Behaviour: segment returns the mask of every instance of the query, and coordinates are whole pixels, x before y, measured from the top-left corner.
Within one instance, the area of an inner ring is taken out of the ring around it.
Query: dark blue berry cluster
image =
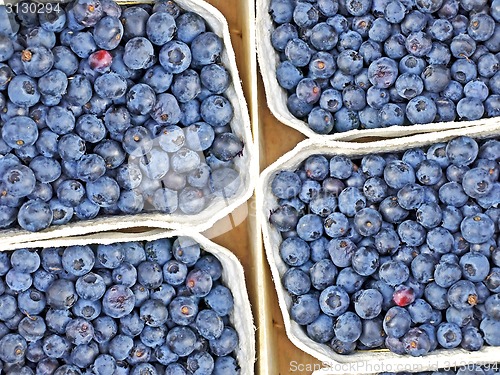
[[[10,374],[99,375],[136,375],[239,374],[239,366],[234,355],[239,343],[238,335],[228,319],[234,304],[232,293],[221,281],[223,266],[215,256],[202,250],[197,242],[186,236],[173,239],[163,239],[146,242],[132,242],[97,245],[70,246],[65,248],[23,249],[0,253],[0,371]]]
[[[322,0],[299,1],[289,0],[270,0],[269,11],[275,26],[271,34],[271,44],[281,57],[276,69],[277,82],[288,92],[287,107],[294,116],[305,121],[314,132],[321,134],[359,129],[381,128],[394,125],[420,124],[461,120],[476,120],[500,115],[500,25],[500,0]]]
[[[460,347],[470,351],[480,350],[484,344],[500,347],[500,231],[500,140],[494,139],[478,142],[468,137],[462,136],[424,148],[409,149],[403,153],[371,154],[355,160],[342,155],[327,157],[320,155],[309,156],[296,171],[282,170],[271,181],[272,192],[279,204],[270,214],[269,221],[281,234],[283,239],[277,250],[288,270],[281,277],[282,285],[292,298],[290,309],[291,319],[303,326],[311,340],[329,345],[336,353],[348,354],[357,349],[387,348],[395,353],[422,356],[438,348],[450,349]]]
[[[397,372],[399,373],[389,372],[380,373],[377,375],[409,375],[413,374],[422,375],[496,375],[500,374],[500,366],[496,363],[491,363],[493,364],[481,365],[472,364],[468,365],[464,365],[458,368],[453,369],[441,370],[422,372],[413,373],[407,372]]]
[[[0,229],[18,225],[31,232],[77,220],[92,219],[99,215],[132,214],[148,211],[193,215],[203,211],[215,197],[231,197],[239,190],[240,178],[233,159],[242,153],[243,143],[232,131],[230,124],[235,110],[225,94],[231,83],[231,75],[221,62],[224,43],[198,14],[183,10],[172,1],[160,1],[152,5],[121,7],[111,0],[77,0],[50,13],[12,15],[7,6],[0,6]]]

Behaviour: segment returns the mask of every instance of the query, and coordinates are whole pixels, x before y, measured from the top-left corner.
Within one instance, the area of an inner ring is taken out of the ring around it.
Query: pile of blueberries
[[[293,320],[302,326],[311,340],[328,345],[337,353],[348,354],[357,349],[362,350],[385,348],[395,353],[423,356],[438,348],[450,349],[460,347],[470,351],[480,350],[484,344],[500,346],[500,197],[500,141],[496,138],[478,142],[471,138],[462,136],[424,148],[413,148],[400,153],[369,154],[356,161],[341,155],[328,156],[310,155],[297,170],[278,172],[270,184],[279,205],[270,213],[270,223],[280,232],[283,239],[277,250],[288,268],[281,278],[282,285],[291,297],[290,315]]]
[[[111,0],[75,0],[64,8],[60,3],[45,4],[35,12],[28,11],[34,3],[20,2],[17,8],[0,5],[0,228],[21,227],[30,231],[37,231],[74,220],[89,220],[99,215],[132,214],[148,211],[194,215],[203,211],[215,197],[232,197],[238,190],[241,181],[233,159],[243,153],[243,142],[233,133],[230,124],[235,112],[225,93],[231,82],[231,74],[220,62],[224,47],[222,39],[210,30],[204,19],[195,13],[184,11],[172,1],[159,1],[152,5],[121,7]]]
[[[228,320],[234,304],[232,293],[221,281],[223,266],[216,257],[202,250],[197,242],[187,237],[146,242],[130,242],[107,245],[77,246],[32,250],[24,249],[0,253],[0,371],[10,374],[99,375],[170,375],[239,374],[239,366],[234,356],[239,344],[238,334]]]
[[[394,125],[403,125],[462,120],[473,120],[500,115],[500,25],[500,0],[271,0],[269,10],[275,26],[270,41],[281,58],[276,70],[277,83],[288,92],[287,107],[294,116],[305,121],[314,132],[321,134],[359,129],[381,128]]]

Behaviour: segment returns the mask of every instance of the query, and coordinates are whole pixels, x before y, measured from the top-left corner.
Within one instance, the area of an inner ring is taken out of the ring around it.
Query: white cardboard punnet
[[[241,369],[241,375],[253,375],[256,356],[255,349],[255,330],[251,307],[245,282],[244,270],[237,257],[227,249],[214,243],[198,233],[183,230],[175,231],[157,229],[146,232],[136,233],[112,232],[47,240],[42,240],[21,244],[12,244],[1,248],[2,251],[25,248],[64,247],[78,245],[105,244],[134,241],[152,241],[158,239],[185,236],[193,238],[207,252],[217,257],[223,266],[222,281],[232,292],[234,300],[234,309],[230,316],[230,320],[239,336],[239,346],[236,352],[236,356]]]
[[[280,61],[278,53],[271,44],[271,34],[275,27],[273,21],[269,12],[269,8],[271,0],[256,0],[256,30],[257,36],[256,40],[258,60],[266,94],[266,98],[268,106],[274,116],[282,123],[295,129],[310,138],[316,137],[341,140],[350,140],[354,138],[365,137],[386,137],[388,133],[394,132],[403,135],[416,134],[416,133],[450,129],[473,126],[479,123],[475,121],[448,122],[408,126],[394,126],[387,128],[359,130],[354,130],[342,133],[334,133],[330,135],[323,135],[316,133],[310,129],[307,123],[293,116],[287,107],[287,91],[279,85],[276,76],[276,69]],[[481,123],[490,124],[495,123],[499,119],[482,119]]]
[[[294,345],[318,359],[326,366],[316,374],[365,374],[388,371],[412,371],[422,371],[433,370],[437,368],[461,366],[471,363],[489,363],[497,361],[500,355],[500,347],[487,347],[477,352],[470,352],[462,349],[438,350],[424,357],[414,357],[397,355],[386,350],[358,351],[350,355],[339,355],[326,345],[317,343],[309,338],[301,326],[291,320],[289,310],[293,301],[282,285],[281,277],[288,267],[279,256],[279,245],[282,241],[281,235],[269,222],[270,211],[278,207],[278,202],[271,190],[272,179],[282,170],[295,170],[308,157],[315,154],[332,155],[344,155],[355,158],[370,154],[384,153],[401,151],[415,147],[422,147],[441,142],[445,142],[457,136],[468,136],[478,139],[500,136],[500,123],[492,124],[425,134],[365,143],[349,143],[316,138],[303,141],[263,171],[257,189],[257,214],[261,221],[265,249],[278,297],[279,305],[283,316],[286,333]]]
[[[257,177],[257,162],[255,146],[252,139],[251,126],[247,105],[243,92],[229,32],[229,27],[225,18],[215,7],[201,0],[174,0],[182,9],[196,13],[202,16],[213,31],[224,40],[224,48],[221,61],[229,71],[232,78],[232,82],[225,94],[234,109],[234,116],[231,122],[232,131],[245,143],[243,155],[235,158],[235,165],[240,174],[241,185],[236,195],[228,199],[220,197],[215,198],[208,207],[198,214],[194,215],[174,214],[165,214],[150,212],[146,212],[134,215],[103,216],[92,220],[71,222],[65,225],[54,225],[40,232],[30,232],[16,228],[0,230],[0,244],[11,244],[69,236],[81,235],[89,233],[138,227],[150,227],[170,229],[190,228],[195,232],[202,232],[212,226],[215,222],[229,214],[251,197]],[[131,6],[144,3],[152,3],[152,1],[119,0],[118,3]]]

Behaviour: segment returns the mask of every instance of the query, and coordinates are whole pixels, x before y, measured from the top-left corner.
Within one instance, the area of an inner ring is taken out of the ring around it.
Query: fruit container
[[[11,228],[0,230],[0,243],[11,244],[62,237],[69,235],[81,235],[97,232],[138,227],[146,227],[172,229],[183,229],[190,228],[195,232],[201,232],[209,228],[218,220],[226,216],[247,201],[252,195],[257,172],[257,155],[252,137],[252,132],[249,111],[242,87],[232,43],[228,24],[221,12],[212,5],[204,1],[198,0],[181,0],[176,2],[184,11],[190,11],[199,15],[204,18],[208,28],[222,39],[224,47],[219,61],[225,66],[232,78],[231,83],[224,94],[233,106],[234,110],[234,115],[230,123],[232,131],[244,144],[244,148],[241,154],[234,159],[235,168],[239,173],[240,182],[239,187],[234,195],[227,197],[222,196],[216,197],[199,213],[192,215],[183,214],[180,210],[170,214],[162,213],[158,211],[144,211],[137,214],[102,215],[90,220],[73,220],[63,225],[52,225],[47,228],[37,232],[32,232],[22,229],[16,224]],[[243,57],[253,61],[245,67],[250,71],[255,65],[254,58],[246,53],[246,47],[253,49],[245,44],[250,43],[246,35],[252,33],[253,29],[245,22],[244,41],[237,40],[240,51],[242,42],[245,49],[242,53]],[[117,3],[124,6],[132,6],[140,4],[154,4],[154,1],[119,1]],[[253,74],[245,72],[245,83],[252,86],[254,82]],[[249,98],[254,93],[246,92]]]
[[[280,61],[280,56],[271,43],[271,35],[276,26],[270,13],[271,0],[256,0],[256,24],[258,61],[266,95],[267,104],[274,117],[282,123],[302,133],[308,137],[325,137],[338,140],[350,140],[361,137],[384,137],[393,132],[398,132],[403,135],[430,131],[434,129],[444,130],[472,126],[477,123],[473,121],[452,121],[421,125],[400,126],[404,129],[395,129],[399,126],[393,126],[382,128],[351,130],[344,132],[331,131],[328,135],[323,135],[312,130],[305,121],[294,116],[287,107],[287,101],[288,95],[286,90],[280,86],[276,77],[276,70]],[[302,36],[301,32],[307,33],[311,31],[312,26],[301,28],[297,27],[299,38],[306,40],[308,36]],[[286,8],[286,1],[276,2],[278,10],[281,4],[281,10]],[[479,120],[482,122],[492,124],[497,120],[491,118]],[[342,1],[337,14],[343,14],[347,11],[342,8]],[[383,13],[376,13],[375,18],[382,17]],[[364,16],[359,17],[361,25]],[[325,2],[328,7],[331,2]],[[368,39],[363,35],[363,40]],[[305,72],[303,77],[308,77]],[[291,23],[295,24],[292,19]]]
[[[355,159],[369,154],[379,154],[403,151],[411,148],[429,146],[436,143],[447,141],[458,136],[467,136],[478,140],[496,137],[500,134],[499,124],[486,124],[466,128],[441,131],[436,128],[434,133],[412,135],[371,142],[346,142],[315,138],[304,140],[263,171],[256,191],[257,219],[263,232],[263,244],[271,272],[273,283],[267,282],[267,289],[273,284],[277,292],[279,309],[283,318],[285,336],[304,353],[291,349],[282,361],[277,351],[287,346],[280,344],[286,338],[281,333],[282,329],[278,322],[279,334],[260,333],[261,344],[264,348],[263,353],[268,354],[262,361],[260,368],[269,371],[283,371],[320,374],[366,374],[401,371],[415,372],[462,366],[475,363],[483,364],[492,363],[500,353],[500,347],[485,346],[480,351],[472,352],[461,349],[439,349],[419,358],[408,355],[397,355],[386,349],[358,350],[348,355],[337,354],[327,345],[318,343],[309,338],[303,328],[291,319],[289,310],[292,303],[292,298],[282,285],[281,277],[288,267],[282,259],[278,251],[282,238],[280,232],[270,223],[269,218],[272,210],[278,207],[278,201],[271,191],[271,182],[278,172],[284,170],[295,170],[309,156],[319,154],[327,156],[342,155]],[[261,310],[272,309],[276,304],[271,295],[262,298]],[[278,314],[275,309],[274,316]]]
[[[213,242],[202,235],[191,232],[156,229],[139,233],[125,232],[111,232],[55,239],[48,241],[37,241],[21,245],[9,245],[1,250],[6,251],[24,249],[35,250],[39,254],[42,249],[56,247],[67,248],[73,246],[88,246],[94,249],[99,245],[109,245],[130,242],[140,243],[144,244],[150,241],[179,238],[190,243],[198,243],[205,255],[213,255],[219,260],[222,266],[221,283],[231,291],[234,302],[233,310],[228,315],[230,325],[235,329],[238,335],[238,345],[232,353],[238,364],[242,375],[251,375],[255,373],[254,367],[256,358],[255,349],[255,329],[248,295],[243,267],[237,257],[229,250]],[[155,254],[162,254],[161,250]],[[121,324],[118,323],[118,330]],[[40,315],[45,315],[44,311]]]

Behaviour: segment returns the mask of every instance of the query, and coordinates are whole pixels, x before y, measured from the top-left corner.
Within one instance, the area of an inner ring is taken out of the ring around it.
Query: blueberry
[[[171,351],[180,356],[186,356],[192,353],[194,349],[194,345],[196,341],[196,336],[194,332],[188,327],[183,327],[179,326],[175,327],[169,331],[166,337],[166,342]]]
[[[461,233],[465,240],[471,243],[482,243],[486,241],[493,236],[494,230],[494,224],[492,220],[487,215],[483,214],[478,214],[465,217],[460,226]]]
[[[318,318],[321,312],[319,303],[317,297],[311,294],[306,294],[297,297],[293,302],[290,312],[292,319],[298,323],[304,325],[310,324]]]
[[[103,279],[100,275],[91,272],[79,278],[78,278],[75,284],[75,288],[77,293],[81,298],[93,301],[100,299],[104,294],[106,290],[106,286]]]
[[[291,198],[298,195],[300,191],[302,186],[302,182],[297,174],[290,172],[286,171],[282,171],[276,175],[272,182],[271,187],[273,194],[279,198],[286,199]]]
[[[21,61],[24,69],[25,73],[31,77],[38,78],[49,72],[52,67],[54,63],[54,57],[51,51],[47,48],[43,46],[39,45],[30,47],[22,51]]]
[[[318,239],[323,233],[323,224],[322,219],[318,216],[313,214],[309,214],[304,216],[300,218],[297,224],[297,232],[299,237],[306,241],[310,241]]]
[[[490,78],[494,76],[499,69],[499,65],[497,57],[491,53],[486,53],[479,58],[477,62],[477,66],[478,72],[482,77]]]
[[[479,119],[483,116],[484,112],[484,106],[482,102],[478,99],[470,97],[466,97],[461,99],[457,104],[457,113],[460,118],[466,120],[475,120]]]
[[[321,94],[321,89],[317,82],[310,78],[304,78],[298,82],[296,89],[297,98],[302,101],[308,104],[313,104],[317,102],[320,98]]]
[[[276,71],[276,76],[281,87],[282,87],[288,90],[294,90],[297,86],[299,82],[303,79],[303,73],[289,61],[287,60],[279,64]],[[323,64],[323,62],[319,62],[318,64]]]
[[[29,200],[20,207],[17,217],[18,222],[21,227],[26,230],[31,231],[39,231],[49,227],[53,219],[52,212],[49,205],[42,201],[35,201]]]
[[[470,307],[474,307],[477,303],[477,292],[475,287],[473,283],[467,280],[460,280],[451,286],[448,291],[448,300],[451,306],[460,309],[464,309]]]
[[[27,344],[25,340],[21,335],[17,334],[8,334],[0,339],[1,346],[0,353],[0,358],[7,363],[15,363],[20,361],[24,356],[25,352],[27,348]]]
[[[416,299],[413,303],[408,306],[408,311],[411,317],[412,322],[417,323],[424,323],[430,321],[432,314],[432,307],[425,300],[421,299]]]
[[[374,348],[383,344],[385,340],[385,332],[383,331],[382,322],[378,317],[373,319],[365,320],[362,321],[363,325],[362,333],[358,341],[367,348]]]
[[[13,296],[4,294],[5,295],[0,296],[0,305],[2,308],[0,315],[0,318],[4,321],[6,321],[13,318],[15,315],[17,311],[17,302],[15,298]]]
[[[459,345],[466,350],[475,351],[479,350],[483,347],[484,341],[483,337],[477,328],[469,326],[469,327],[462,328],[462,341]]]
[[[112,178],[105,176],[101,176],[97,180],[88,182],[86,186],[87,195],[90,200],[94,203],[101,207],[109,207],[117,202],[119,198],[119,187],[116,181]]]
[[[200,114],[204,121],[211,125],[215,127],[221,127],[229,123],[233,117],[234,112],[232,104],[225,97],[218,95],[212,95],[202,101],[200,108]]]
[[[361,235],[366,236],[371,236],[377,234],[381,227],[382,222],[382,218],[379,212],[373,209],[369,208],[364,208],[358,211],[357,211],[354,217],[354,227]]]
[[[53,132],[48,129],[42,129],[38,134],[38,138],[35,142],[35,148],[39,151],[41,155],[48,157],[53,157],[57,155],[57,141],[59,137],[56,133]]]
[[[384,331],[389,337],[400,338],[405,335],[410,328],[411,323],[411,319],[409,313],[404,309],[400,307],[396,306],[389,309],[386,314],[383,323]]]
[[[403,263],[399,261],[390,261],[383,263],[380,267],[378,271],[380,277],[383,281],[392,286],[399,285],[403,283],[408,279],[409,275],[409,270],[407,266]]]
[[[354,294],[353,298],[355,311],[362,319],[372,319],[376,317],[380,314],[382,307],[382,294],[378,290],[372,289],[366,289],[358,292]]]
[[[99,212],[100,208],[100,207],[92,202],[88,199],[86,198],[78,205],[74,208],[74,213],[78,218],[83,220],[95,218]]]
[[[460,84],[465,85],[469,81],[477,78],[477,69],[476,65],[473,61],[465,59],[457,59],[452,65],[450,70],[452,78]]]
[[[407,50],[405,45],[406,39],[401,33],[397,33],[392,35],[385,41],[383,46],[385,53],[389,59],[399,59],[406,55],[408,51]],[[387,78],[391,75],[396,73],[391,68],[392,72],[384,73],[389,76]],[[380,72],[379,75],[384,74],[383,72]]]
[[[105,162],[103,158],[99,155],[95,154],[89,154],[83,156],[77,163],[77,169],[76,173],[79,178],[83,181],[87,182],[91,182],[95,181],[105,174],[106,170]]]
[[[309,3],[301,3],[296,5],[293,14],[293,20],[295,24],[301,28],[308,28],[314,26],[318,21],[319,17],[319,13],[318,9]]]
[[[478,282],[482,281],[486,278],[489,273],[489,263],[487,257],[479,253],[475,252],[471,252],[466,254],[460,258],[460,265],[462,269],[463,276],[467,279],[474,282]]]
[[[7,89],[9,83],[15,75],[11,68],[6,64],[0,63],[0,87],[3,90]],[[21,67],[19,67],[23,69],[19,71],[19,74],[23,74],[22,73],[24,69]]]
[[[480,329],[483,331],[484,335],[484,341],[490,345],[496,345],[498,342],[498,340],[494,333],[495,331],[498,327],[498,321],[487,317],[481,322]]]
[[[153,44],[162,46],[163,45],[172,39],[176,30],[176,23],[174,18],[169,14],[165,12],[158,12],[151,15],[148,19],[146,26],[146,33],[149,39]]]
[[[97,94],[103,98],[114,100],[119,98],[125,94],[127,87],[126,80],[122,77],[115,73],[107,73],[100,76],[95,80],[94,84],[94,88]]]
[[[322,311],[326,314],[330,316],[336,317],[341,315],[346,312],[350,301],[349,295],[346,292],[342,287],[334,286],[329,286],[322,291],[319,300],[319,304]]]
[[[127,359],[127,363],[134,365],[141,363],[146,363],[150,360],[152,352],[152,348],[148,347],[138,340],[134,340],[134,345],[131,350]]]
[[[288,205],[284,205],[279,207],[271,213],[269,220],[279,231],[284,232],[294,229],[298,221],[298,215],[297,210],[293,207]]]
[[[188,68],[190,64],[192,59],[191,50],[186,44],[181,41],[170,41],[163,46],[160,51],[159,56],[159,61],[162,67],[169,73],[177,74],[180,73]]]
[[[415,183],[415,174],[413,168],[408,164],[402,161],[392,161],[388,163],[384,169],[384,178],[386,182],[389,186],[393,188],[400,189],[408,183]]]
[[[156,210],[166,213],[172,213],[176,211],[178,207],[178,196],[176,191],[166,188],[158,188],[152,196],[152,203]]]
[[[6,36],[2,36],[0,39],[0,61],[4,62],[8,60],[14,53],[14,46],[11,40]]]
[[[147,39],[143,37],[134,37],[125,43],[125,48],[123,56],[123,60],[126,66],[134,70],[148,68],[151,66],[154,59],[154,51],[152,43]]]
[[[287,107],[293,115],[299,118],[302,118],[307,116],[312,110],[313,109],[313,105],[299,99],[298,98],[296,94],[293,94],[287,98]]]
[[[202,33],[206,31],[206,26],[204,21],[202,17],[195,13],[187,12],[180,15],[175,21],[177,28],[177,38],[181,41],[185,43],[191,43],[195,37]]]
[[[167,371],[170,373],[177,375],[183,375],[188,374],[186,369],[182,364],[176,363],[171,363],[167,365],[166,370]]]
[[[405,348],[406,353],[415,356],[419,356],[424,355],[428,353],[431,347],[431,343],[428,334],[424,331],[418,328],[411,328],[403,337],[403,344]]]
[[[435,262],[430,254],[420,254],[415,257],[411,263],[411,270],[414,277],[420,282],[424,283],[428,282],[433,278],[434,274]]]
[[[334,119],[332,115],[327,110],[320,108],[316,107],[311,110],[308,116],[308,120],[307,121],[310,128],[314,131],[319,134],[326,134],[330,133],[333,128],[334,124]]]
[[[93,268],[95,259],[94,254],[90,247],[86,246],[70,246],[65,249],[62,256],[62,264],[65,270],[70,273],[76,276],[82,276],[86,274]]]
[[[143,175],[151,179],[156,180],[160,180],[168,172],[169,168],[169,157],[167,153],[162,150],[157,148],[153,148],[146,154],[139,159],[139,166]]]
[[[396,63],[392,60],[385,57],[381,57],[370,64],[368,68],[368,73],[370,78],[370,82],[377,88],[387,88],[393,84],[396,81],[398,69]]]
[[[34,171],[28,167],[21,165],[17,165],[19,166],[9,168],[4,172],[5,174],[2,179],[2,183],[4,191],[4,195],[8,194],[14,197],[19,198],[25,197],[31,194],[35,187],[36,181],[36,177]]]
[[[334,194],[323,192],[318,193],[320,194],[315,194],[309,203],[310,203],[310,207],[312,212],[322,217],[325,217],[329,215],[334,211],[337,206],[337,200]]]
[[[334,28],[325,22],[320,22],[313,26],[311,31],[310,42],[312,46],[321,51],[326,51],[330,50],[335,47],[338,41],[338,36]],[[288,40],[294,39],[298,36],[296,30],[294,34],[292,30],[292,32],[287,34]],[[284,46],[280,49],[283,51],[285,50],[286,44],[283,42]]]
[[[135,298],[131,290],[127,287],[123,285],[114,285],[106,291],[103,297],[102,307],[105,314],[112,317],[116,318],[120,318],[130,313],[134,306]]]
[[[57,309],[68,309],[72,307],[76,302],[78,300],[78,296],[75,291],[74,285],[71,281],[64,279],[57,279],[50,285],[46,293],[47,303],[50,307]]]
[[[330,259],[321,259],[314,264],[310,269],[309,276],[307,274],[303,275],[300,273],[297,275],[302,275],[304,279],[306,276],[309,281],[296,287],[303,288],[310,283],[315,288],[319,290],[323,290],[330,285],[332,285],[338,273],[337,269]],[[310,285],[306,288],[309,289]],[[296,277],[295,280],[299,280]]]
[[[187,274],[186,281],[186,285],[188,289],[192,294],[193,296],[198,297],[205,297],[209,293],[212,288],[212,284],[213,282],[211,277],[209,273],[203,270],[196,269]]]
[[[361,110],[366,107],[366,100],[365,91],[359,86],[350,85],[345,88],[342,93],[343,95],[343,103],[344,107],[351,111],[357,111]]]
[[[440,182],[443,176],[443,172],[438,162],[434,160],[429,159],[425,159],[420,162],[416,170],[416,176],[418,181],[423,185],[434,185]]]
[[[285,53],[288,59],[294,66],[299,67],[303,67],[309,64],[312,54],[308,46],[305,42],[298,38],[295,38],[288,41],[285,48]]]
[[[444,348],[448,349],[453,348],[458,346],[462,340],[462,333],[458,325],[451,323],[443,323],[439,325],[437,332],[437,338],[440,345]]]
[[[436,116],[437,112],[437,108],[434,102],[430,99],[424,96],[416,96],[409,101],[406,107],[406,115],[409,121],[413,124],[423,124],[433,122]]]
[[[286,262],[290,265],[297,266],[304,264],[307,260],[309,256],[310,249],[306,242],[300,238],[296,237],[291,237],[283,242],[280,246],[280,253],[285,262]]]
[[[176,124],[180,121],[182,116],[178,101],[176,99],[174,96],[168,93],[164,93],[157,96],[156,103],[153,108],[153,112],[151,115],[152,118],[159,123],[165,125],[172,125]],[[224,106],[224,104],[221,105]]]
[[[200,158],[198,154],[194,151],[186,147],[183,147],[172,155],[171,162],[172,169],[177,173],[187,173],[192,171],[197,168],[200,164]],[[160,167],[167,168],[159,164],[159,162],[162,158],[158,158],[158,164]],[[166,154],[162,151],[158,151],[158,154]],[[166,172],[163,168],[164,173]],[[230,132],[226,134],[231,134]]]
[[[124,19],[124,37],[128,39],[135,37],[142,36],[146,36],[146,25],[149,15],[147,11],[138,6],[134,6],[123,10],[122,15],[122,19]]]
[[[393,1],[388,2],[384,10],[384,16],[387,21],[393,24],[399,24],[405,17],[407,10],[404,5],[404,4],[397,0],[393,0]]]
[[[194,38],[191,43],[191,50],[192,54],[193,64],[197,66],[202,66],[210,64],[219,62],[221,57],[222,49],[222,39],[213,32],[203,32]]]
[[[495,117],[499,115],[500,111],[500,95],[491,95],[485,100],[484,105],[485,110],[488,117]]]

